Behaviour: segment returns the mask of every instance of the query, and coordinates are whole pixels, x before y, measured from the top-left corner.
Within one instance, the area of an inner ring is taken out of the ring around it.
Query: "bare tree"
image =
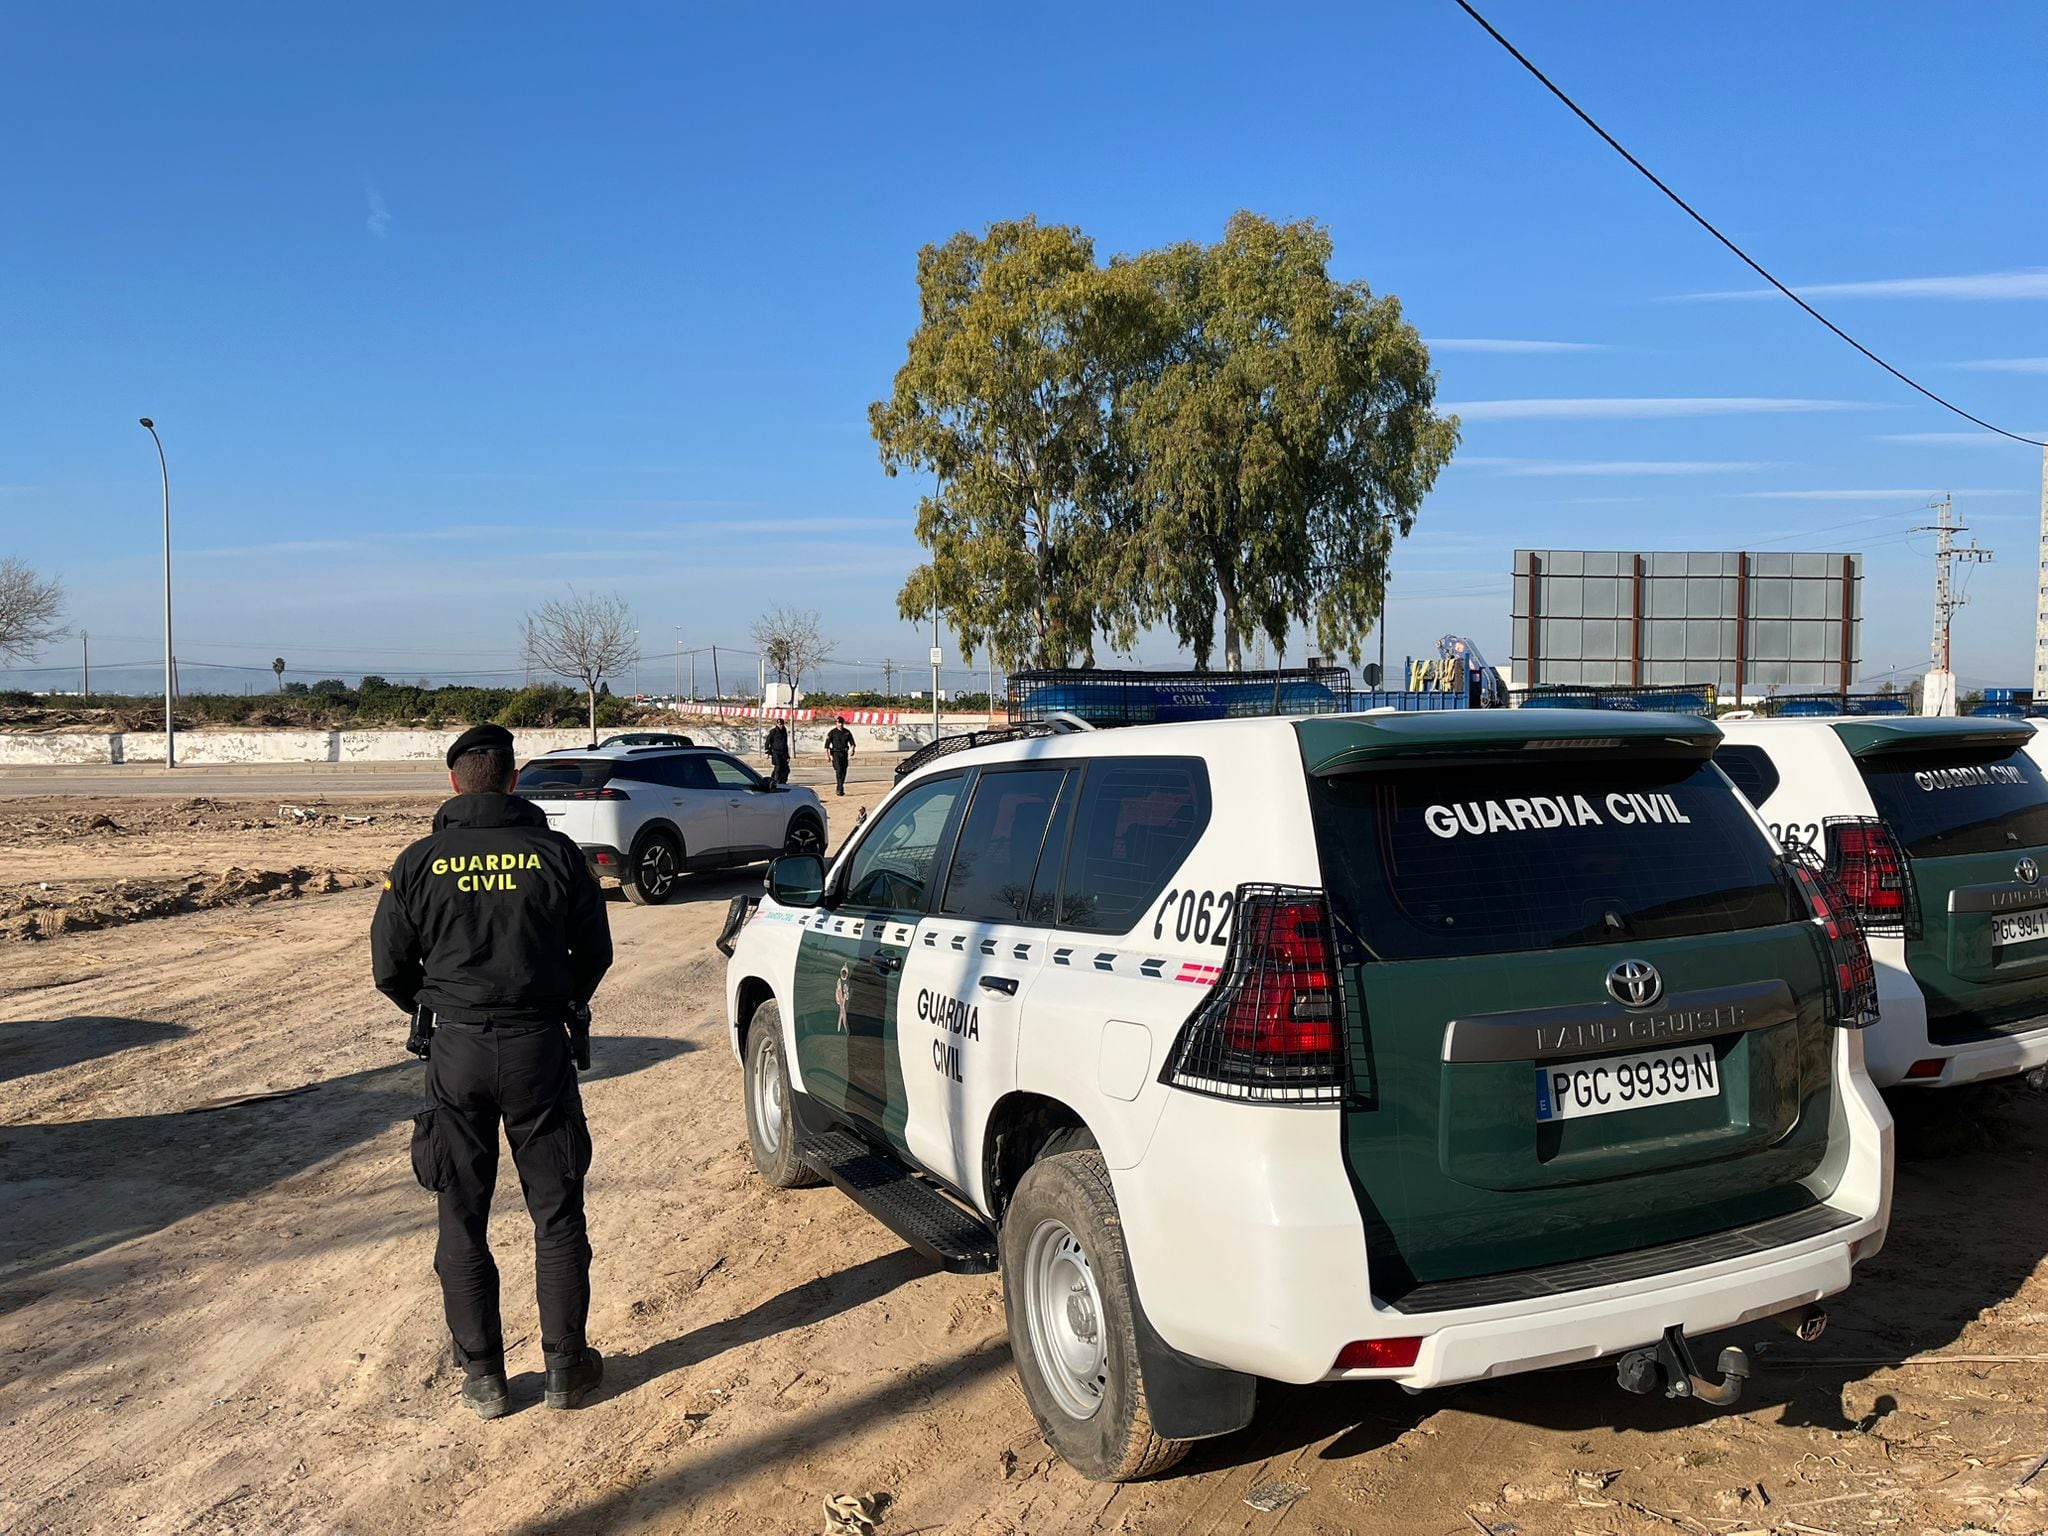
[[[635,657],[634,625],[630,608],[619,594],[577,594],[572,587],[567,601],[550,601],[527,618],[524,639],[530,666],[577,682],[587,693],[591,736],[596,741],[598,688],[605,678],[621,673]]]
[[[56,577],[44,578],[19,557],[0,557],[0,658],[17,661],[29,661],[42,646],[66,633],[61,622],[64,589]]]
[[[822,636],[820,615],[814,611],[798,611],[778,605],[753,624],[751,634],[762,656],[780,681],[787,683],[794,693],[802,678],[829,654],[829,646]]]

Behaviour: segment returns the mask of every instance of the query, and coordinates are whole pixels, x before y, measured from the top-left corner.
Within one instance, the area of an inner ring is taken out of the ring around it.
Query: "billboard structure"
[[[1860,661],[1861,555],[1834,553],[1517,550],[1514,555],[1512,669],[1516,687],[1710,684],[1729,702],[1785,691],[1848,692]]]

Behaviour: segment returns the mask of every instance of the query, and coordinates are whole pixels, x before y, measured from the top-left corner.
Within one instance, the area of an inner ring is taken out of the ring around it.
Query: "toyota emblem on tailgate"
[[[1630,1008],[1641,1009],[1653,1005],[1662,995],[1662,978],[1654,966],[1645,961],[1630,959],[1616,964],[1607,973],[1606,988],[1617,1001]]]
[[[2039,868],[2033,857],[2022,857],[2015,866],[2015,874],[2022,883],[2034,884],[2039,879]]]

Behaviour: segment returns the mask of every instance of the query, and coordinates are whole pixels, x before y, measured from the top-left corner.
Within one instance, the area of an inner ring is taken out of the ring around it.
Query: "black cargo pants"
[[[428,1107],[416,1117],[411,1156],[418,1182],[438,1195],[438,1237],[435,1262],[456,1359],[471,1376],[504,1370],[498,1270],[487,1244],[487,1226],[498,1169],[501,1120],[535,1230],[536,1290],[546,1368],[565,1368],[580,1362],[585,1346],[591,1252],[587,1238],[582,1191],[593,1151],[564,1027],[441,1024],[433,1036],[427,1076]]]
[[[835,787],[838,794],[843,795],[845,782],[850,760],[846,754],[835,754],[830,758],[835,778]]]

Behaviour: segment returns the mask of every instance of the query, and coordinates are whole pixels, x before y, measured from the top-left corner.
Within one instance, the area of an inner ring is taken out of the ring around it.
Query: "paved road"
[[[161,767],[0,767],[0,799],[69,795],[100,797],[143,796],[212,797],[373,796],[412,793],[427,795],[447,793],[447,776],[440,764],[291,764],[196,766],[167,771]],[[892,755],[856,760],[849,780],[857,782],[887,781],[899,759]],[[821,761],[798,763],[792,781],[820,788],[830,797],[830,771]]]

